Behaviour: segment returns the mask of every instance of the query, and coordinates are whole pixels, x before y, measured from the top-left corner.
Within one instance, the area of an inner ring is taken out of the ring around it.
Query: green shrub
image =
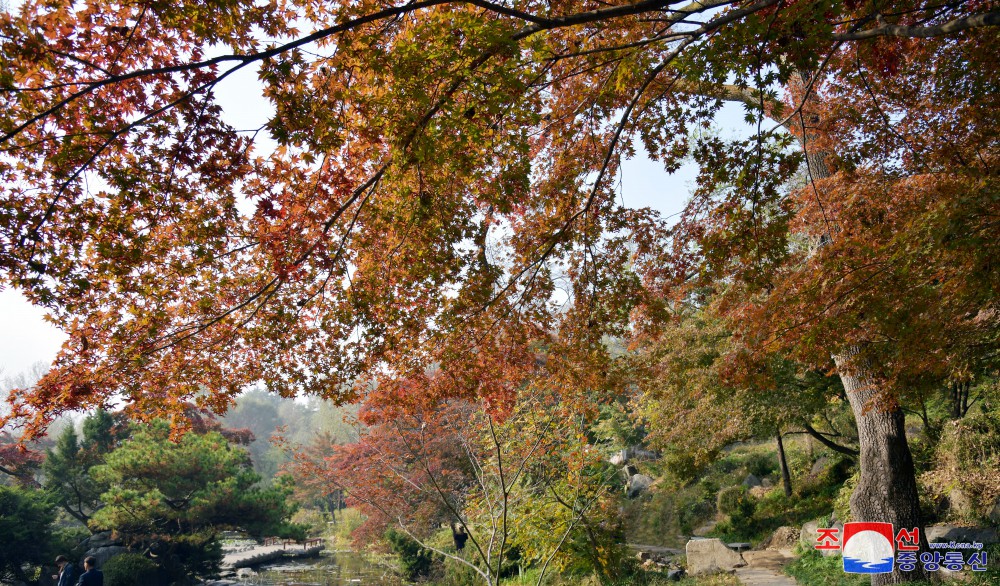
[[[813,549],[802,550],[802,555],[784,568],[785,573],[793,577],[800,586],[866,586],[870,585],[871,578],[864,575],[848,574],[843,571],[843,564],[841,556],[821,556],[819,552]]]
[[[1000,414],[983,413],[946,424],[935,454],[936,468],[920,478],[930,491],[938,496],[947,495],[956,488],[960,488],[970,505],[967,511],[950,511],[950,516],[973,522],[987,516],[1000,495]]]
[[[432,551],[425,548],[407,534],[389,528],[385,535],[391,549],[399,558],[402,571],[407,580],[412,580],[429,575],[434,562],[434,555]]]
[[[717,500],[717,507],[718,511],[733,518],[742,517],[748,517],[752,515],[754,510],[754,502],[744,485],[727,487],[719,492]]]
[[[27,581],[33,579],[38,567],[51,561],[53,555],[51,549],[51,526],[55,517],[54,504],[46,492],[26,487],[0,485],[0,535],[3,541],[0,547],[0,579]]]
[[[967,572],[970,584],[977,586],[994,586],[1000,583],[1000,544],[987,545],[983,551],[987,553],[987,568],[986,572],[972,571]]]
[[[153,561],[140,554],[132,553],[124,553],[111,558],[103,565],[102,570],[104,574],[106,586],[146,586],[159,582],[158,567]]]
[[[851,521],[850,502],[851,495],[857,486],[860,478],[860,470],[845,481],[834,499],[834,512],[837,519],[845,523]]]
[[[326,532],[330,519],[330,515],[325,511],[314,508],[301,508],[292,516],[290,524],[295,526],[304,527],[306,536],[318,536],[322,535]]]
[[[746,462],[747,472],[756,476],[760,479],[770,475],[778,470],[778,463],[776,455],[771,453],[751,453],[748,457]]]
[[[985,463],[996,464],[1000,459],[1000,414],[985,413],[953,422],[945,428],[937,453],[939,462],[964,470],[978,467]]]
[[[628,538],[631,542],[678,547],[682,547],[687,540],[680,537],[691,535],[694,529],[712,519],[715,514],[715,502],[718,491],[717,485],[711,481],[706,481],[673,490],[659,490],[649,493],[647,498],[631,500],[624,504],[624,517],[627,527]]]

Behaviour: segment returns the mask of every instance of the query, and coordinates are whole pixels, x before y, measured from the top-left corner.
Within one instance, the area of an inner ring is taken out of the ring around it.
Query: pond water
[[[410,584],[394,574],[392,568],[375,562],[365,555],[352,552],[324,552],[318,558],[295,560],[285,560],[274,564],[257,567],[255,575],[241,577],[242,584],[266,586],[402,586]]]

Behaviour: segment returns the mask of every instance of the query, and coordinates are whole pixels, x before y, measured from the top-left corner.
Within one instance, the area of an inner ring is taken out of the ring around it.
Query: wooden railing
[[[296,546],[301,545],[303,549],[307,549],[311,547],[322,545],[325,541],[321,538],[311,538],[301,542],[290,539],[284,539],[277,537],[268,537],[264,539],[263,546],[281,545],[285,550],[290,545]]]

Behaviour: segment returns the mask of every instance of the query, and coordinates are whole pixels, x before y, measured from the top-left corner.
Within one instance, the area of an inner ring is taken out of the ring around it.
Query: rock
[[[991,544],[1000,543],[1000,537],[996,528],[974,527],[965,527],[950,525],[939,525],[925,528],[925,535],[928,542],[948,542],[952,541],[959,542]]]
[[[714,539],[698,539],[688,541],[686,546],[687,572],[692,575],[705,574],[721,571],[728,571],[747,565],[741,555],[729,548],[722,541]]]
[[[817,535],[816,531],[819,526],[819,522],[815,521],[810,521],[802,525],[800,532],[800,542],[803,548],[812,548],[815,544],[816,535]]]
[[[107,531],[94,534],[84,540],[81,544],[81,548],[86,550],[95,549],[116,545],[121,545],[121,542],[113,537],[111,531]]]
[[[968,518],[974,515],[972,502],[964,492],[959,488],[954,488],[946,495],[948,515],[951,518],[956,518],[961,519]]]
[[[712,520],[694,529],[692,532],[694,536],[701,537],[705,536],[715,528],[718,522],[714,520]]]
[[[615,466],[620,466],[634,460],[639,461],[657,460],[661,457],[658,453],[651,451],[642,449],[637,446],[632,446],[619,451],[612,455],[608,462]]]
[[[643,551],[639,551],[636,556],[637,558],[640,562],[644,562],[652,559],[652,557],[650,553]]]
[[[668,581],[680,581],[684,576],[686,572],[682,569],[674,569],[668,571],[666,576]]]
[[[782,526],[775,530],[775,532],[765,540],[761,547],[764,549],[775,551],[786,551],[794,549],[795,544],[799,541],[801,530],[797,528],[788,526]]]
[[[239,568],[236,573],[237,578],[243,578],[248,577],[246,578],[252,577],[257,575],[257,572],[249,568]]]
[[[815,547],[817,543],[818,532],[817,531],[820,526],[819,521],[812,521],[804,524],[801,529],[799,537],[800,542],[804,548],[811,549]],[[843,524],[839,522],[834,522],[828,526],[838,529],[838,540],[842,538],[843,532]],[[822,556],[831,556],[840,554],[840,549],[835,550],[819,550]]]
[[[129,549],[125,547],[116,545],[111,545],[109,546],[99,547],[87,550],[84,557],[92,556],[97,559],[97,567],[100,568],[109,560],[114,557],[129,552]]]
[[[653,484],[653,479],[649,476],[641,474],[636,474],[631,476],[627,484],[626,493],[627,498],[634,498],[648,489]]]
[[[823,473],[824,470],[828,467],[830,460],[827,456],[822,456],[815,461],[812,466],[810,470],[810,476],[816,477]]]
[[[768,477],[766,477],[761,480],[761,483],[762,487],[767,488],[771,488],[774,486],[774,482]]]
[[[752,488],[754,487],[761,486],[761,481],[758,477],[751,473],[750,472],[744,480],[742,484],[748,488]]]

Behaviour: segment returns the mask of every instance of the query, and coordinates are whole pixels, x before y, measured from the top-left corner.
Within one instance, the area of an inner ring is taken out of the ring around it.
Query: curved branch
[[[834,34],[833,39],[837,41],[859,41],[884,36],[890,36],[912,38],[929,38],[947,35],[975,28],[1000,25],[1000,9],[988,12],[959,18],[937,25],[926,26],[886,25],[876,28],[862,31]]]
[[[848,447],[837,444],[827,438],[807,423],[803,423],[804,430],[812,437],[828,448],[836,452],[855,457],[859,456],[859,451]]]

